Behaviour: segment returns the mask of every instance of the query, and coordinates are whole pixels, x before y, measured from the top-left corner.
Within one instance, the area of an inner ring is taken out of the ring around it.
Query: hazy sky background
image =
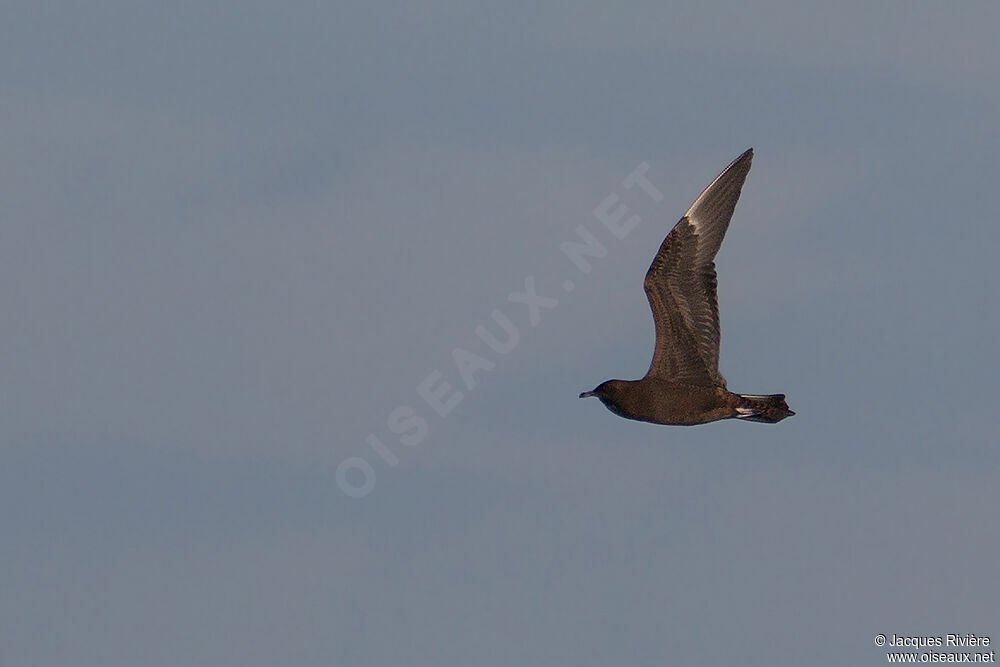
[[[0,665],[448,665],[885,665],[874,634],[1000,636],[1000,543],[996,387],[1000,57],[996,3],[733,3],[667,8],[658,2],[577,3],[566,10],[529,3],[55,2],[5,0],[0,18]],[[671,429],[622,420],[577,394],[611,377],[638,378],[648,367],[654,333],[641,279],[662,238],[707,182],[749,145],[756,159],[719,259],[723,373],[737,392],[785,392],[797,416],[776,426],[734,422]],[[581,224],[609,249],[585,277],[557,249]],[[377,475],[370,495],[351,499],[336,485],[336,466],[347,457],[365,457]],[[443,419],[417,396],[417,385],[434,369],[466,397]],[[612,193],[643,221],[626,239],[615,240],[592,213]],[[521,333],[515,350],[496,355],[474,334],[501,309]],[[422,443],[405,447],[386,422],[400,404],[414,408],[429,425]],[[526,307],[506,300],[527,278],[560,302],[531,327]],[[458,346],[495,362],[467,392],[450,356]],[[643,161],[664,200],[658,204],[621,181]],[[399,459],[389,467],[365,442],[374,433]]]

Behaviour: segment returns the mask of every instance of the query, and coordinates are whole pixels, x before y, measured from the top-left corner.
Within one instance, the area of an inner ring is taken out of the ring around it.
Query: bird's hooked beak
[[[588,391],[581,393],[578,398],[584,398],[594,396],[596,395],[594,391]]]

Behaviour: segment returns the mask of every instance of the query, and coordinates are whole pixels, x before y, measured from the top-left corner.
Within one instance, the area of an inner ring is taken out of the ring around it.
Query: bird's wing
[[[725,386],[725,380],[718,370],[720,334],[717,295],[717,281],[714,259],[727,229],[751,163],[753,154],[751,148],[731,163],[702,193],[664,240],[646,275],[644,285],[653,315],[656,329],[656,342],[653,358],[647,375],[669,380],[709,386]]]

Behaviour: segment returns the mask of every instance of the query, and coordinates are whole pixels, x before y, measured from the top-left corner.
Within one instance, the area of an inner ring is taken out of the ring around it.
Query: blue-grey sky
[[[7,0],[0,17],[0,665],[441,665],[886,664],[874,635],[1000,634],[998,443],[995,400],[1000,93],[996,3],[732,3],[668,8],[657,2],[579,3],[570,8],[520,3],[35,2]],[[665,233],[718,170],[751,145],[756,158],[719,259],[723,370],[732,390],[784,394],[798,415],[775,426],[735,422],[675,429],[627,421],[576,395],[606,379],[641,377],[651,357],[653,326],[640,284]],[[582,226],[608,250],[584,275],[558,249]],[[360,457],[370,464],[375,486],[362,498],[348,497],[337,483],[338,465]],[[513,350],[495,353],[475,333],[498,309],[519,332]],[[464,399],[440,417],[416,389],[433,371]],[[625,239],[615,239],[593,213],[609,201],[641,219]],[[539,294],[559,300],[531,326],[528,308],[507,298],[531,277]],[[467,389],[452,357],[457,347],[479,356],[474,389]],[[639,166],[663,196],[659,203],[622,182]],[[366,442],[371,434],[395,457],[391,466]]]

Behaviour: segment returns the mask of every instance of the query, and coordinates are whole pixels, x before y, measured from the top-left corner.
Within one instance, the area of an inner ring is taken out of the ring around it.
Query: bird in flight
[[[668,425],[695,425],[729,418],[768,423],[776,423],[794,414],[787,405],[784,394],[760,395],[730,393],[718,368],[720,335],[715,258],[729,224],[753,159],[753,150],[749,149],[737,158],[706,188],[665,238],[645,277],[644,288],[654,317],[656,338],[653,357],[648,371],[642,379],[629,381],[613,379],[603,382],[593,390],[581,393],[580,398],[595,396],[614,414],[630,419]]]

